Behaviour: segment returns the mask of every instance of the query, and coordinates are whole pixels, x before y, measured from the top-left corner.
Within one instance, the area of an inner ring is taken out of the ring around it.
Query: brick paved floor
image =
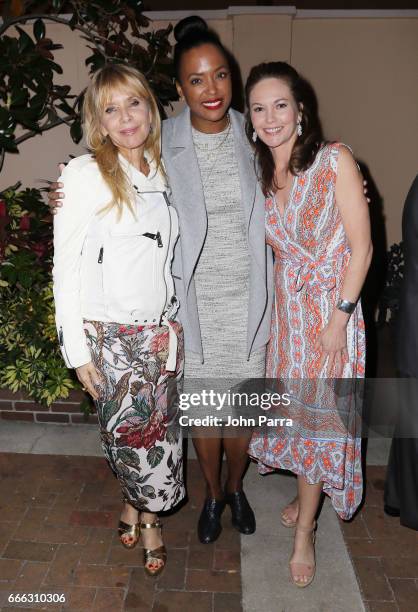
[[[2,453],[0,457],[0,606],[3,611],[14,609],[7,604],[9,593],[64,593],[67,599],[64,610],[132,610],[152,612],[241,612],[240,543],[239,535],[231,526],[227,510],[223,517],[224,529],[217,543],[212,545],[201,545],[196,538],[196,526],[203,498],[203,486],[196,460],[188,461],[188,483],[189,501],[181,511],[164,519],[164,536],[169,556],[166,570],[158,579],[145,577],[140,547],[128,552],[119,542],[115,529],[121,507],[117,482],[102,458],[14,454]],[[36,606],[48,610],[60,610],[63,604]],[[34,608],[20,604],[26,610]]]
[[[359,581],[363,597],[370,612],[418,612],[418,532],[401,526],[398,518],[386,516],[383,512],[383,493],[386,467],[370,466],[367,469],[367,485],[365,505],[352,522],[348,523],[341,522],[345,538]]]
[[[159,612],[241,612],[240,545],[238,533],[229,526],[228,510],[223,516],[224,530],[216,545],[203,546],[197,541],[195,530],[203,496],[199,469],[195,460],[188,461],[188,485],[190,500],[181,511],[164,519],[164,534],[169,553],[169,562],[163,575],[157,579],[148,578],[144,575],[140,548],[128,552],[120,544],[115,531],[120,509],[118,486],[103,458],[30,455],[2,453],[0,457],[0,606],[2,611],[14,609],[6,604],[10,592],[29,593],[64,593],[67,599],[64,610],[133,610]],[[418,609],[418,532],[399,526],[399,520],[383,515],[382,504],[385,467],[367,467],[368,486],[365,505],[352,523],[341,523],[366,604],[370,612],[413,612]],[[58,609],[62,606],[49,604],[37,607],[49,610]],[[22,604],[21,610],[34,609]]]

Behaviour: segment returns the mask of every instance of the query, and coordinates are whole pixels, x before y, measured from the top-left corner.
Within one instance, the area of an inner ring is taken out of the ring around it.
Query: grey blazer
[[[176,117],[163,121],[162,140],[162,153],[172,193],[172,202],[178,213],[180,238],[176,246],[173,263],[173,273],[177,295],[180,301],[180,319],[184,328],[185,350],[199,354],[203,360],[203,353],[195,289],[193,275],[205,241],[207,230],[207,214],[198,163],[193,143],[190,112],[188,107]],[[273,289],[272,251],[265,243],[264,197],[256,179],[253,154],[246,139],[243,114],[231,109],[230,114],[238,165],[245,218],[248,231],[248,239],[250,259],[250,278],[247,341],[248,358],[251,353],[266,344],[269,339]]]

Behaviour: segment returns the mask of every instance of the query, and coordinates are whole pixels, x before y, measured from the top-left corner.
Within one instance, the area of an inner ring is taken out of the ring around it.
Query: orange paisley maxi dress
[[[344,519],[350,519],[360,503],[362,495],[361,440],[359,432],[362,381],[365,370],[365,331],[360,301],[349,320],[347,328],[347,347],[349,358],[343,369],[342,378],[326,378],[325,368],[320,369],[320,353],[315,350],[315,342],[330,318],[338,300],[351,254],[335,198],[335,190],[340,143],[323,145],[311,167],[294,178],[287,206],[282,217],[273,197],[266,197],[266,239],[274,253],[275,296],[272,314],[271,335],[268,347],[266,376],[273,389],[289,392],[291,405],[279,407],[280,415],[293,420],[293,425],[265,427],[254,431],[248,453],[258,461],[259,472],[265,473],[277,468],[289,470],[312,483],[323,482],[324,493],[328,494],[337,513]]]

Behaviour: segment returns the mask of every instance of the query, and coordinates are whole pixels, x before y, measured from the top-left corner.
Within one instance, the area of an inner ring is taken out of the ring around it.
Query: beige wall
[[[382,198],[386,224],[388,245],[399,240],[402,207],[407,192],[418,170],[418,19],[368,19],[324,20],[296,19],[293,24],[292,51],[292,64],[309,78],[318,96],[320,113],[326,137],[343,141],[352,147],[357,158],[366,164]]]
[[[279,58],[285,61],[290,61],[292,20],[291,16],[279,14],[270,14],[257,15],[238,15],[233,17],[234,29],[234,37],[233,52],[240,65],[244,82],[251,67],[259,63],[275,58]]]
[[[327,18],[325,13],[318,19],[293,11],[288,14],[266,7],[264,15],[259,7],[254,14],[222,11],[206,15],[210,24],[236,56],[245,79],[251,66],[264,60],[277,59],[289,61],[311,81],[317,93],[326,136],[341,140],[352,146],[357,157],[368,166],[383,202],[389,244],[399,240],[401,212],[406,193],[418,169],[417,145],[418,141],[418,78],[418,13],[405,18],[380,16],[372,12],[366,17]],[[39,186],[38,178],[54,178],[57,161],[85,152],[82,145],[73,145],[66,126],[60,126],[41,136],[29,140],[21,145],[20,155],[7,155],[1,178],[0,189],[20,180],[23,184]],[[61,80],[72,85],[77,93],[88,80],[84,60],[88,53],[78,35],[57,24],[48,24],[48,31],[51,38],[64,44],[64,50],[56,52],[56,59],[65,68]],[[166,25],[168,16],[154,22],[154,28]],[[176,21],[176,14],[172,13],[171,23]],[[175,113],[181,108],[177,103]]]

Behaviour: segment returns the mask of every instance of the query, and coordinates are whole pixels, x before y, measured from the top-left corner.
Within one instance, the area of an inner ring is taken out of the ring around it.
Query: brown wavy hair
[[[116,89],[126,90],[147,101],[150,108],[152,117],[151,121],[152,129],[145,143],[145,150],[148,154],[147,158],[149,163],[155,163],[156,171],[161,173],[165,176],[161,161],[161,121],[157,103],[150,87],[144,75],[134,68],[123,64],[110,64],[102,68],[95,73],[86,91],[83,104],[83,124],[87,145],[94,157],[101,173],[112,194],[112,201],[102,209],[104,213],[116,205],[119,217],[125,205],[134,213],[132,204],[134,195],[129,181],[118,159],[118,149],[108,137],[104,138],[101,127],[100,119],[106,106],[111,98],[112,92]]]
[[[252,139],[253,129],[250,115],[249,102],[251,91],[257,83],[266,78],[276,78],[285,81],[289,87],[296,103],[302,114],[301,122],[302,130],[302,135],[297,137],[289,162],[289,170],[294,175],[306,170],[312,165],[319,150],[325,143],[318,114],[318,107],[316,97],[311,85],[291,66],[285,62],[269,62],[260,64],[252,68],[248,77],[245,88],[246,107],[247,105],[245,128],[248,139],[255,152],[258,174],[264,194],[275,191],[279,188],[275,179],[275,164],[270,148],[258,138],[254,144]]]

